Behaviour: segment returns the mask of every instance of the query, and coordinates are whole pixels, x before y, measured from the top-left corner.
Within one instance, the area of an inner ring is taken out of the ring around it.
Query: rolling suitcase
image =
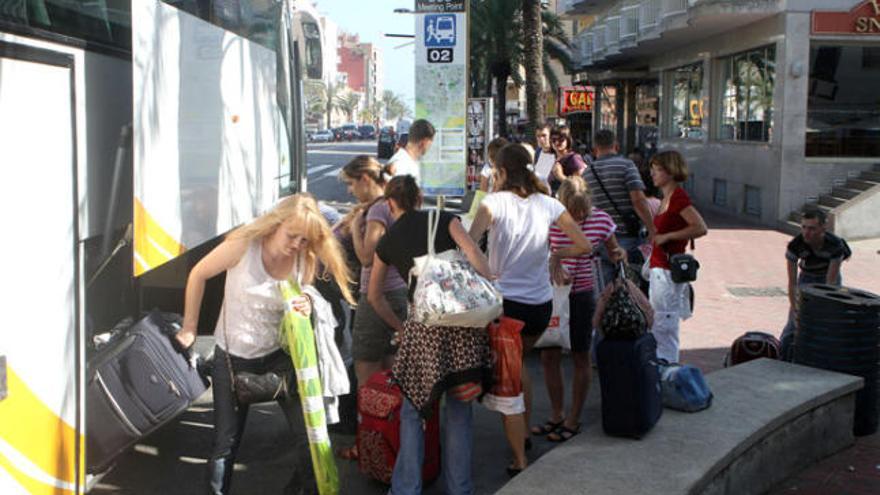
[[[113,338],[110,342],[100,349],[88,365],[86,399],[86,463],[88,473],[98,473],[107,469],[116,457],[137,441],[178,415],[206,390],[206,385],[195,367],[191,365],[186,355],[176,350],[171,340],[180,326],[178,321],[170,321],[167,315],[153,311]]]
[[[663,411],[661,385],[656,354],[656,341],[653,335],[649,333],[633,340],[602,340],[597,347],[597,361],[600,377],[602,420],[603,429],[607,435],[640,438],[650,431],[659,419]]]
[[[404,399],[399,388],[393,381],[390,371],[381,371],[372,375],[365,385],[358,389],[358,410],[360,417],[356,439],[358,450],[358,461],[360,470],[363,474],[389,485],[400,446],[400,413]],[[436,480],[440,473],[440,447],[439,404],[435,402],[433,414],[425,423],[425,454],[422,475],[426,483]]]

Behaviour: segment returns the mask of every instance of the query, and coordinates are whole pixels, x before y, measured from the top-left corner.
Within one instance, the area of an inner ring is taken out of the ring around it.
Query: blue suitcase
[[[603,429],[607,435],[636,438],[641,438],[650,431],[659,419],[663,411],[661,382],[656,354],[656,341],[653,335],[649,333],[635,340],[602,340],[597,347],[597,363],[600,377],[602,420]]]

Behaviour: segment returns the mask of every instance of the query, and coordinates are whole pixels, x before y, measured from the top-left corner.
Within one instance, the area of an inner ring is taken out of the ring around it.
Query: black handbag
[[[700,264],[693,255],[685,253],[673,255],[669,257],[671,277],[673,282],[678,283],[694,282],[697,278],[697,274]],[[692,251],[695,245],[692,238],[690,242]]]
[[[223,312],[223,324],[224,338],[227,343],[227,349],[224,353],[230,375],[231,388],[238,406],[274,401],[289,394],[289,373],[281,370],[270,371],[260,374],[242,371],[238,372],[234,371],[228,349],[228,342],[225,313],[225,306]]]

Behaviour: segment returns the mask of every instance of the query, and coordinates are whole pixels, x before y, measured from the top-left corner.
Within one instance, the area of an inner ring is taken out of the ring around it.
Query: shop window
[[[713,182],[713,204],[719,206],[726,206],[727,202],[727,184],[726,180],[716,178]]]
[[[806,156],[821,157],[880,157],[880,95],[877,90],[880,85],[880,49],[876,47],[823,45],[813,44],[810,51],[810,75],[807,111]]]
[[[773,100],[775,81],[775,47],[769,46],[737,54],[720,60],[723,77],[720,139],[742,141],[769,141],[772,134]]]
[[[672,103],[670,123],[670,137],[689,138],[701,138],[703,134],[704,105],[702,95],[704,76],[703,64],[701,62],[672,70],[671,83]]]
[[[617,133],[618,116],[617,111],[617,98],[618,90],[616,86],[603,86],[600,93],[600,129],[607,129]]]
[[[762,212],[761,197],[761,191],[758,187],[746,185],[744,193],[744,212],[748,215],[760,217]]]

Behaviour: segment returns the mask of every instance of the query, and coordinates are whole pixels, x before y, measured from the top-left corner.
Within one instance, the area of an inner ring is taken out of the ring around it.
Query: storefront
[[[688,187],[700,205],[777,227],[793,213],[880,162],[880,0],[805,0],[797,2],[689,2],[689,7],[659,24],[664,31],[610,57],[593,61],[582,76],[596,86],[595,128],[615,129],[624,151],[649,148],[654,141],[660,149],[676,149],[685,154],[692,172]]]
[[[593,125],[592,121],[595,102],[595,88],[588,86],[559,87],[558,104],[558,116],[565,119],[566,124],[569,128],[575,145],[575,149],[589,150],[591,143]]]

